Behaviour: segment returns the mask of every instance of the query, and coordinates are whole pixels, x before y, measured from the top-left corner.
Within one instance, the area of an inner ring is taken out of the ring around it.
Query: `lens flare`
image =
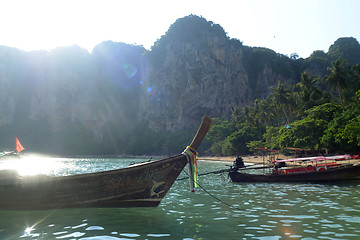
[[[134,65],[130,64],[122,64],[122,68],[125,74],[128,78],[132,78],[137,74],[138,70]]]
[[[27,227],[25,230],[24,234],[27,236],[31,235],[29,234],[35,229],[32,227]]]

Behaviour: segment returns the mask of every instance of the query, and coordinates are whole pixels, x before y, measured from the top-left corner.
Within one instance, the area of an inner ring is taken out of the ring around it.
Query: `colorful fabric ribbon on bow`
[[[191,146],[186,146],[188,147],[184,150],[182,154],[186,156],[189,164],[188,163],[188,167],[189,183],[191,192],[194,192],[194,188],[199,186],[198,185],[197,183],[198,181],[198,177],[197,162],[197,158],[198,152],[190,147]]]

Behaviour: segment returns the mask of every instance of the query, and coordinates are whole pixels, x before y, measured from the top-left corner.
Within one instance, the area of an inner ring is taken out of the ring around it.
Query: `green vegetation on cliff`
[[[208,151],[214,154],[232,155],[237,154],[248,154],[254,151],[255,147],[267,147],[273,149],[283,150],[289,147],[308,149],[315,151],[327,151],[331,153],[342,152],[358,153],[360,149],[360,104],[359,73],[360,63],[350,67],[345,61],[336,60],[328,70],[328,74],[323,78],[312,76],[305,72],[301,75],[301,81],[288,90],[280,83],[273,89],[273,93],[266,98],[255,102],[253,107],[246,106],[235,111],[230,121],[217,119],[207,138],[212,145]],[[227,129],[227,131],[219,131],[219,129]]]

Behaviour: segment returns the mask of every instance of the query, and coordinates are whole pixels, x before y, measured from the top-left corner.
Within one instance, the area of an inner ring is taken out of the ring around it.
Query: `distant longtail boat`
[[[269,161],[267,166],[257,167],[255,168],[250,166],[232,167],[229,172],[229,176],[233,182],[329,182],[327,183],[342,181],[360,180],[360,155],[338,155],[327,157],[321,156],[315,157],[297,158],[282,160],[277,160]],[[262,169],[260,173],[258,169]]]
[[[22,145],[17,137],[15,137],[15,150],[13,151],[4,151],[0,153],[0,158],[7,156],[11,156],[16,155],[23,151],[24,150],[26,149],[22,146]]]

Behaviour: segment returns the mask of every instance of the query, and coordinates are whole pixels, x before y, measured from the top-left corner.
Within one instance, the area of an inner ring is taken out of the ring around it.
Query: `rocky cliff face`
[[[234,108],[252,104],[256,97],[260,98],[268,96],[274,83],[285,78],[279,74],[274,74],[269,62],[262,63],[258,73],[251,78],[245,68],[242,44],[236,40],[230,40],[223,31],[213,31],[219,26],[211,25],[211,27],[196,33],[196,38],[189,38],[165,40],[158,43],[162,47],[161,52],[155,61],[151,57],[149,64],[149,74],[143,86],[143,93],[140,97],[139,119],[148,121],[150,127],[158,131],[176,131],[196,125],[205,113],[213,117],[230,116]],[[171,36],[172,31],[180,31],[173,25],[167,34]],[[182,34],[195,34],[190,32],[182,32]]]
[[[236,49],[229,44],[226,39],[212,38],[210,35],[208,39],[195,45],[191,43],[171,43],[166,47],[167,51],[162,65],[154,67],[150,63],[149,72],[149,76],[144,85],[144,93],[146,94],[141,95],[139,117],[148,120],[151,127],[157,130],[175,131],[198,123],[199,119],[205,114],[212,116],[230,115],[233,107],[249,103],[248,88],[248,78],[242,66],[242,52],[240,48]]]
[[[307,60],[295,60],[263,48],[250,48],[242,45],[240,41],[228,38],[221,27],[200,17],[188,16],[175,22],[166,34],[159,39],[150,51],[145,51],[143,47],[111,42],[105,42],[98,45],[90,55],[86,50],[75,46],[46,52],[23,52],[16,49],[0,46],[0,141],[8,141],[8,137],[17,134],[31,136],[28,142],[44,141],[44,137],[48,137],[48,142],[56,142],[51,137],[61,138],[62,144],[72,145],[68,138],[75,142],[77,138],[95,141],[109,148],[109,152],[122,150],[118,147],[135,141],[132,137],[135,131],[141,129],[138,125],[142,123],[156,131],[176,131],[196,127],[204,114],[214,117],[229,117],[235,108],[253,104],[255,98],[263,98],[269,95],[272,87],[280,81],[287,85],[293,85],[298,79],[302,70],[323,74],[330,62],[326,53],[317,51]]]
[[[42,141],[53,141],[52,137],[80,139],[86,135],[91,140],[99,143],[103,141],[103,137],[112,133],[116,135],[121,133],[119,129],[133,127],[136,123],[140,85],[139,80],[142,75],[139,58],[144,51],[143,47],[135,47],[124,44],[112,44],[103,43],[98,46],[98,51],[90,55],[87,51],[76,46],[57,49],[50,52],[41,51],[25,52],[6,47],[0,47],[0,138],[5,144],[9,142],[8,135],[24,135],[31,136],[31,141],[39,137],[43,137]],[[131,52],[131,57],[126,57],[126,51]],[[130,72],[135,70],[137,74]]]
[[[269,95],[273,86],[279,81],[292,81],[273,68],[272,58],[263,58],[262,53],[250,60],[249,48],[245,48],[240,41],[228,38],[223,29],[218,25],[196,16],[188,16],[175,22],[148,53],[142,47],[110,42],[99,44],[91,54],[76,46],[56,49],[50,52],[32,52],[28,53],[4,47],[0,48],[0,127],[12,124],[16,121],[45,123],[52,132],[68,131],[70,125],[74,125],[92,133],[97,142],[101,142],[104,136],[114,132],[121,134],[139,122],[144,122],[155,131],[176,131],[196,127],[204,114],[214,117],[229,117],[234,108],[251,105],[256,98],[262,98]]]

